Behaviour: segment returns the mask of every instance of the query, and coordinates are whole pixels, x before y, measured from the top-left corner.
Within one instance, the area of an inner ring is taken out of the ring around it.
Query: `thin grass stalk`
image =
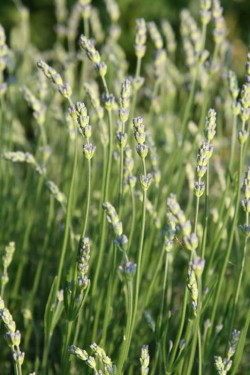
[[[201,311],[201,289],[202,291],[201,284],[201,279],[199,276],[197,280],[198,284],[198,288],[199,292],[198,296],[197,317],[195,318],[195,322],[193,335],[191,347],[191,350],[188,361],[188,365],[186,373],[186,375],[190,375],[192,371],[194,362],[197,345],[197,341],[198,343],[198,358],[199,362],[198,365],[199,371],[199,375],[201,374],[201,356],[202,350],[200,345],[199,334],[200,317]]]
[[[117,368],[117,375],[122,374],[122,370],[128,354],[130,342],[129,339],[130,335],[133,316],[133,282],[134,281],[130,280],[127,283],[127,319],[125,331],[124,333],[122,345],[118,361]]]
[[[245,269],[245,266],[247,251],[248,237],[245,237],[243,250],[241,264],[239,277],[237,278],[237,282],[236,291],[234,295],[232,311],[232,313],[229,326],[229,332],[232,332],[233,327],[235,323],[235,321],[236,311],[238,306],[237,306],[239,299],[242,284],[242,280]],[[249,225],[249,215],[247,212],[246,217],[246,225]]]
[[[130,190],[132,206],[132,215],[130,231],[129,235],[128,244],[128,250],[127,250],[129,253],[129,249],[130,250],[133,237],[135,226],[136,213],[135,206],[135,202],[134,191],[133,187],[130,186]]]
[[[133,304],[133,309],[132,320],[130,326],[128,337],[122,360],[119,365],[119,370],[116,374],[121,375],[123,371],[123,367],[128,355],[130,345],[134,328],[135,326],[136,317],[138,306],[139,293],[141,277],[141,272],[142,256],[144,237],[145,230],[146,208],[146,196],[147,198],[146,190],[143,190],[142,214],[142,220],[140,238],[137,261],[137,265],[135,285],[135,290]],[[146,166],[145,161],[146,160],[142,159],[144,176],[146,176]]]
[[[48,219],[46,227],[46,234],[42,250],[42,257],[39,262],[37,268],[34,280],[32,289],[30,293],[28,305],[28,307],[31,311],[31,315],[34,309],[34,299],[38,289],[41,277],[46,255],[47,254],[46,250],[48,245],[49,239],[51,233],[52,227],[52,222],[54,214],[54,200],[52,196],[50,196],[50,201]],[[28,348],[29,344],[30,337],[32,330],[32,325],[29,325],[27,329],[25,337],[24,346],[26,348]]]
[[[17,298],[22,278],[25,266],[27,259],[26,261],[25,253],[27,256],[28,252],[28,243],[32,228],[32,221],[31,219],[26,227],[22,245],[23,255],[23,257],[21,257],[17,272],[15,279],[15,282],[12,293],[12,298],[15,299]],[[38,186],[37,187],[35,199],[35,203],[36,207],[40,199],[42,189],[43,181],[44,183],[44,178],[43,176],[39,176]]]
[[[58,268],[56,284],[56,291],[58,291],[60,286],[61,280],[64,261],[65,258],[68,241],[70,229],[70,225],[72,212],[72,204],[74,187],[76,176],[77,167],[78,159],[78,131],[76,124],[75,125],[75,133],[74,152],[74,156],[72,173],[70,186],[68,200],[67,199],[66,215],[66,219],[64,236],[62,250],[60,256],[59,264]]]
[[[186,316],[187,303],[188,295],[188,290],[186,284],[185,286],[184,296],[183,298],[182,309],[181,314],[180,321],[174,343],[169,360],[168,366],[167,369],[167,375],[171,375],[173,372],[173,367],[180,340],[182,335],[183,330]]]
[[[117,254],[115,246],[113,243],[112,248],[112,253],[111,251],[112,257],[112,261],[111,272],[108,279],[108,284],[106,300],[105,307],[104,319],[102,329],[102,336],[101,345],[105,348],[108,325],[110,321],[111,315],[112,299],[114,287],[116,267],[117,259],[116,261],[117,255]]]
[[[132,96],[132,100],[131,111],[129,118],[129,123],[130,125],[131,121],[134,117],[135,110],[137,98],[137,90],[133,90]],[[141,57],[137,57],[136,68],[135,76],[135,80],[139,78],[141,69],[141,65],[142,59]]]
[[[240,157],[238,173],[238,183],[235,204],[235,210],[232,223],[228,245],[226,253],[221,270],[215,296],[211,314],[211,325],[208,332],[207,339],[208,343],[211,336],[212,330],[214,326],[214,322],[217,309],[222,286],[225,273],[228,263],[231,252],[232,247],[235,234],[236,222],[237,222],[239,207],[240,193],[241,181],[241,177],[243,161],[243,148],[241,144],[240,151]]]
[[[203,232],[201,250],[201,258],[204,259],[205,259],[205,254],[207,239],[208,224],[209,212],[209,160],[207,166],[206,179],[206,183],[205,202],[205,215],[203,227],[204,227]]]
[[[109,128],[109,138],[108,153],[107,168],[105,177],[104,194],[104,201],[108,200],[109,189],[111,170],[112,159],[113,147],[113,131],[112,114],[111,110],[108,110]],[[93,282],[92,289],[92,297],[96,292],[96,288],[99,276],[102,258],[103,258],[104,247],[105,245],[105,230],[106,226],[105,213],[103,210],[102,219],[102,226],[101,233],[100,248],[97,260]],[[102,77],[102,81],[105,89],[106,95],[109,96],[109,92],[108,87],[106,81],[104,77]]]

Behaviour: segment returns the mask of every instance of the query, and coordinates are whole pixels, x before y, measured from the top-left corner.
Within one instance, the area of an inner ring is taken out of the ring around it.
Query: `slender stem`
[[[77,127],[75,124],[75,134],[74,153],[74,157],[72,173],[69,192],[68,201],[67,199],[66,217],[65,230],[64,234],[63,245],[60,257],[57,275],[56,286],[56,291],[60,290],[59,289],[62,275],[62,271],[66,252],[68,241],[70,228],[72,204],[73,198],[73,194],[76,176],[78,157],[78,136]]]
[[[233,366],[231,374],[234,375],[235,375],[237,371],[241,361],[242,357],[244,353],[244,349],[248,331],[249,330],[250,320],[250,308],[247,313],[247,315],[243,330],[241,332],[239,341],[237,347],[236,352],[234,357]]]
[[[120,165],[119,182],[119,193],[118,208],[119,216],[121,213],[122,204],[123,194],[123,173],[124,155],[123,149],[121,146],[120,151]]]
[[[234,297],[232,311],[231,319],[230,320],[230,324],[229,333],[231,333],[234,325],[235,317],[236,313],[237,305],[239,298],[241,287],[243,275],[245,267],[246,257],[247,249],[248,237],[245,237],[244,245],[241,263],[240,273],[238,278],[236,279],[238,280],[237,282],[236,291]],[[249,219],[249,215],[250,214],[246,213],[246,224],[248,227]]]
[[[118,361],[117,370],[117,375],[122,374],[122,371],[129,349],[130,342],[129,339],[130,334],[133,315],[133,285],[132,280],[129,280],[127,284],[127,291],[128,295],[127,302],[127,319],[126,326],[121,349]]]
[[[197,277],[198,289],[199,291],[198,298],[197,315],[195,321],[193,336],[192,341],[191,350],[188,361],[188,367],[186,373],[186,375],[190,375],[192,370],[194,361],[197,344],[197,342],[199,335],[200,311],[201,313],[201,281],[200,276],[198,279]],[[198,358],[200,359],[201,357],[201,350],[200,346],[198,346],[199,350]],[[199,363],[199,368],[200,370],[201,363]]]
[[[130,232],[129,236],[128,245],[128,252],[129,250],[130,249],[133,236],[135,227],[135,216],[136,218],[135,203],[134,190],[131,186],[130,189],[131,197],[132,203],[132,216]]]
[[[63,351],[62,358],[62,373],[67,375],[69,373],[68,369],[68,365],[69,357],[68,352],[67,352],[70,341],[72,329],[73,323],[73,321],[67,321],[66,338],[65,338]]]
[[[179,344],[182,334],[185,321],[187,304],[188,292],[188,290],[186,286],[185,285],[185,290],[183,299],[181,315],[180,321],[177,333],[173,347],[171,351],[171,353],[167,370],[167,374],[171,374],[172,373],[172,369],[176,355]]]
[[[108,111],[109,125],[109,141],[108,154],[107,167],[105,179],[104,194],[104,201],[108,200],[109,187],[111,170],[112,157],[113,147],[113,139],[112,118],[112,114],[110,110]],[[92,295],[95,295],[96,288],[99,276],[102,258],[103,256],[104,247],[105,243],[105,230],[106,226],[105,213],[103,210],[102,219],[101,240],[100,244],[100,248],[96,266],[92,289]],[[105,84],[106,86],[106,80],[105,82],[104,80]]]
[[[204,227],[202,240],[201,253],[201,258],[204,259],[205,257],[205,253],[207,237],[208,222],[209,212],[209,160],[207,166],[206,180],[206,184],[205,203],[205,216],[204,223],[203,227]]]
[[[90,203],[91,187],[91,160],[88,159],[88,168],[87,185],[87,200],[86,205],[85,218],[83,227],[81,235],[81,238],[85,237],[87,226],[89,214]]]
[[[142,220],[139,247],[137,261],[137,265],[135,285],[135,291],[133,305],[132,321],[131,321],[125,352],[123,355],[123,362],[120,366],[120,372],[118,372],[118,375],[122,374],[123,367],[123,363],[124,363],[128,355],[130,345],[134,328],[135,326],[136,317],[138,306],[139,293],[141,277],[142,256],[144,239],[145,228],[146,212],[146,190],[143,190],[142,214]],[[143,168],[144,174],[146,177],[146,166],[145,161],[146,160],[142,159],[143,163]]]
[[[235,149],[237,129],[237,115],[233,115],[233,127],[232,132],[231,149],[230,153],[229,170],[232,175],[232,173],[233,163],[235,155]]]
[[[235,229],[238,216],[239,206],[240,193],[241,183],[241,175],[243,160],[243,148],[241,144],[240,151],[240,157],[238,175],[238,182],[236,199],[235,204],[235,210],[232,223],[226,254],[220,273],[219,279],[214,300],[211,316],[211,325],[208,332],[208,333],[207,337],[208,343],[211,336],[212,328],[214,324],[215,317],[217,309],[222,286],[225,273],[231,252],[234,237],[235,233]]]
[[[165,258],[164,276],[163,282],[162,295],[161,301],[161,305],[159,319],[159,323],[158,325],[159,329],[159,333],[161,332],[162,328],[162,324],[164,312],[164,309],[166,297],[166,288],[167,282],[168,264],[168,254],[166,251]]]
[[[110,321],[111,310],[112,302],[112,297],[114,286],[114,282],[116,267],[116,250],[114,244],[112,246],[113,261],[112,262],[112,268],[108,281],[108,286],[106,299],[105,308],[104,318],[102,330],[102,346],[105,347],[106,341],[106,337],[107,333],[108,325]]]
[[[197,231],[198,218],[199,208],[200,198],[198,195],[196,198],[196,207],[195,214],[194,229],[194,233],[198,232]],[[199,181],[200,183],[200,180]]]

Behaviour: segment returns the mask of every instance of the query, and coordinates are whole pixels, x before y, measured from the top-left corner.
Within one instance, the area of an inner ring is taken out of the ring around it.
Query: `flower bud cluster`
[[[126,110],[130,109],[129,108],[131,95],[132,89],[131,80],[127,78],[122,84],[120,99],[120,108]],[[123,122],[127,121],[129,113],[125,115],[127,116],[124,119],[124,114],[123,114],[119,112],[119,117],[122,122]]]
[[[89,283],[89,279],[87,275],[88,273],[89,268],[90,252],[90,241],[88,237],[85,237],[80,239],[78,252],[77,265],[77,275],[78,285],[81,290],[85,290]]]
[[[240,116],[242,123],[244,123],[249,120],[250,116],[250,84],[247,83],[243,85],[241,90],[239,99],[240,107]],[[239,137],[240,143],[245,143],[246,140],[248,136],[248,133],[246,136],[244,126],[241,131],[239,133]]]
[[[85,350],[79,349],[81,348],[74,346],[76,345],[72,345],[68,347],[68,350],[69,354],[73,354],[74,355],[78,358],[83,361],[86,361],[88,358],[88,354]]]
[[[39,125],[43,125],[45,121],[45,112],[46,108],[34,95],[28,88],[24,86],[21,90],[22,94],[23,94],[26,101],[31,108],[33,112],[33,116]]]
[[[219,45],[220,44],[225,40],[226,32],[226,26],[225,21],[222,14],[223,14],[223,10],[221,6],[220,0],[213,0],[212,9],[212,16],[214,24],[213,34],[215,43]]]
[[[197,158],[197,165],[196,170],[198,178],[194,185],[195,194],[198,198],[202,196],[205,190],[205,184],[202,180],[207,170],[208,164],[213,152],[213,146],[209,143],[213,138],[215,134],[216,122],[216,112],[211,109],[208,113],[205,123],[205,134],[208,142],[203,142],[201,146],[198,151]]]
[[[146,27],[146,23],[144,19],[142,18],[136,20],[136,29],[135,46],[135,54],[137,58],[141,58],[145,55],[146,49],[146,40],[147,36],[146,34],[147,32]]]
[[[198,239],[196,234],[192,232],[191,224],[189,220],[187,220],[184,213],[181,209],[179,204],[176,199],[176,197],[174,194],[170,194],[170,195],[167,200],[167,208],[169,212],[172,216],[171,217],[173,221],[174,221],[176,226],[176,230],[181,232],[183,236],[183,242],[185,246],[186,249],[190,251],[194,251],[197,249],[198,245]]]
[[[139,89],[143,86],[145,79],[143,77],[135,77],[132,82],[133,90],[136,91],[141,90]]]
[[[48,189],[51,195],[61,204],[65,207],[66,203],[66,196],[60,191],[58,187],[53,181],[47,180],[46,182],[46,186]]]
[[[240,226],[241,231],[243,232],[244,236],[249,237],[250,235],[250,227],[248,223],[248,218],[250,211],[250,168],[249,166],[247,171],[246,171],[243,179],[242,188],[243,195],[244,197],[241,202],[242,207],[245,212],[246,217],[246,221],[245,224],[241,225]]]
[[[248,49],[247,57],[246,68],[246,74],[245,79],[248,85],[249,83],[250,85],[250,49]]]
[[[235,329],[232,333],[231,337],[226,355],[226,356],[223,360],[221,356],[215,356],[214,359],[214,364],[218,374],[221,375],[226,375],[229,370],[231,369],[232,365],[232,358],[236,351],[240,336],[240,331],[236,330]]]
[[[130,261],[126,261],[124,265],[119,267],[119,270],[121,274],[125,279],[127,281],[131,281],[135,275],[136,273],[137,265],[134,263]]]
[[[194,52],[195,58],[198,58],[200,55],[202,47],[202,39],[201,32],[197,25],[195,21],[188,10],[184,9],[181,13],[181,31],[183,39],[184,41],[185,39],[189,40],[191,45],[188,49],[191,49],[191,46]]]
[[[1,154],[1,156],[2,158],[8,161],[10,161],[16,163],[25,163],[30,164],[35,168],[35,172],[41,175],[45,174],[46,170],[44,165],[42,165],[42,166],[38,164],[33,155],[27,152],[25,153],[21,151],[17,151],[13,152],[9,151],[6,151]]]
[[[211,11],[212,1],[210,0],[200,0],[200,9],[201,21],[203,25],[207,25],[210,21],[211,19]]]
[[[172,214],[168,212],[167,217],[168,221],[166,230],[164,234],[164,247],[166,252],[168,252],[172,251],[174,243],[174,240],[176,232],[176,222]]]
[[[72,90],[69,84],[63,82],[61,75],[53,68],[51,67],[43,61],[39,60],[37,63],[37,66],[43,73],[55,86],[60,94],[65,98],[69,99],[72,93]]]
[[[189,265],[188,275],[187,280],[187,287],[190,293],[191,301],[193,312],[195,316],[197,315],[198,297],[199,296],[197,279],[193,268],[192,265]]]
[[[230,70],[228,74],[228,81],[230,93],[232,97],[233,101],[236,101],[239,94],[239,90],[237,77],[235,73],[234,72]]]
[[[111,94],[103,93],[102,98],[102,99],[104,103],[105,108],[107,111],[111,111],[111,110],[115,109],[116,106],[115,97],[111,92]]]
[[[132,87],[131,82],[128,78],[123,82],[122,86],[120,99],[119,116],[119,117],[121,124],[118,124],[118,129],[116,133],[118,144],[121,149],[125,149],[127,142],[127,135],[124,130],[124,126],[129,117],[129,109],[131,93]]]
[[[163,47],[163,40],[159,31],[156,26],[155,22],[151,21],[152,22],[148,22],[147,25],[150,36],[157,50],[161,50]]]
[[[172,27],[168,21],[164,19],[161,22],[161,28],[164,36],[166,40],[166,45],[167,51],[170,55],[175,53],[177,45],[175,35]]]
[[[197,62],[197,58],[196,57],[194,48],[189,38],[185,37],[184,39],[183,37],[183,46],[186,58],[186,64],[188,68],[189,68],[191,72],[193,72]]]
[[[0,276],[1,285],[4,286],[8,283],[9,279],[8,274],[8,268],[10,265],[12,261],[15,250],[15,242],[10,242],[5,248],[4,254],[2,258],[3,269],[3,273]]]
[[[106,212],[106,217],[108,222],[111,226],[111,228],[115,235],[115,244],[120,245],[121,245],[122,248],[127,243],[127,239],[126,235],[123,234],[123,226],[115,209],[109,202],[103,202],[103,208]]]
[[[148,347],[147,345],[143,345],[141,349],[140,363],[141,365],[141,375],[147,375],[149,371],[149,366],[150,358],[149,354]]]
[[[116,23],[119,19],[120,15],[120,11],[117,2],[114,0],[105,0],[105,4],[109,15],[112,22],[112,23]]]
[[[80,45],[81,49],[85,51],[87,56],[92,63],[93,63],[96,70],[101,77],[104,78],[107,72],[107,65],[102,61],[99,53],[96,49],[93,40],[88,39],[86,36],[82,35],[80,37]]]
[[[205,137],[208,143],[210,143],[213,139],[216,133],[216,113],[214,109],[209,109],[207,116],[205,120],[205,126],[204,131]]]
[[[16,329],[16,325],[11,314],[7,308],[5,307],[4,302],[0,296],[0,320],[2,320],[3,321],[6,333],[5,333],[4,337],[12,351],[12,355],[14,362],[20,366],[23,364],[25,353],[20,351],[21,333],[17,330]]]
[[[140,116],[133,118],[133,126],[134,136],[137,143],[137,145],[136,149],[139,156],[144,160],[148,153],[148,147],[145,143],[146,137],[145,130],[143,122],[143,118]]]
[[[136,178],[137,177],[133,176],[134,161],[132,151],[128,144],[127,144],[124,151],[125,152],[124,165],[124,175],[123,186],[124,192],[126,192],[130,189],[133,189],[135,186],[136,182]]]
[[[105,374],[110,375],[115,374],[115,368],[112,363],[111,359],[107,356],[104,350],[96,344],[94,343],[90,346],[95,356],[96,357],[90,356],[89,356],[87,352],[84,350],[74,345],[69,346],[68,349],[69,354],[73,354],[74,355],[78,358],[86,363],[89,368],[93,369],[95,374]]]
[[[79,0],[79,4],[81,11],[82,16],[85,20],[89,20],[92,9],[91,4],[90,5],[91,1],[92,0]]]
[[[202,275],[204,268],[205,264],[205,260],[198,256],[195,256],[193,260],[189,264],[191,268],[192,268],[194,272],[196,277],[198,278]]]
[[[92,127],[89,123],[89,118],[85,104],[82,102],[78,102],[74,105],[69,106],[69,113],[72,118],[77,124],[83,137],[87,138],[87,144],[83,145],[83,153],[86,159],[91,160],[94,155],[96,148],[93,144],[89,143],[89,138],[91,137],[92,133]]]
[[[90,356],[89,356],[87,352],[74,345],[71,345],[68,349],[69,354],[73,354],[74,355],[78,358],[83,361],[85,361],[89,368],[93,369],[96,374],[98,373],[97,364],[94,357]]]
[[[159,166],[159,157],[157,152],[157,148],[155,145],[155,144],[154,140],[150,131],[147,131],[147,140],[150,152],[149,154],[152,166],[152,177],[155,184],[158,188],[161,180],[161,172]]]
[[[104,368],[104,373],[107,374],[112,374],[113,368],[112,362],[110,358],[109,358],[104,350],[105,349],[103,349],[95,343],[91,344],[90,346],[95,356],[102,364]]]

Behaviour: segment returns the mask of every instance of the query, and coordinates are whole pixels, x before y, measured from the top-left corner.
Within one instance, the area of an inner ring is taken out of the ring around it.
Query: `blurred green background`
[[[192,12],[192,14],[198,18],[199,10],[199,0],[118,0],[121,13],[120,23],[123,31],[120,40],[129,58],[133,52],[133,43],[135,19],[139,17],[143,17],[147,20],[158,20],[165,17],[171,22],[178,34],[179,20],[179,10],[187,6]],[[222,0],[221,2],[224,9],[224,13],[228,27],[229,32],[228,36],[234,47],[234,67],[237,72],[237,65],[242,66],[242,61],[245,61],[246,47],[249,43],[250,39],[250,0]],[[54,0],[23,0],[22,4],[28,8],[30,12],[31,40],[38,48],[42,50],[51,48],[55,40],[55,34],[54,30],[55,24],[55,13]],[[15,0],[0,0],[0,22],[4,27],[8,36],[10,30],[18,21],[18,14]],[[93,0],[92,4],[98,7],[104,25],[107,24],[107,15],[103,0]],[[70,10],[75,2],[75,0],[67,0],[68,9]]]

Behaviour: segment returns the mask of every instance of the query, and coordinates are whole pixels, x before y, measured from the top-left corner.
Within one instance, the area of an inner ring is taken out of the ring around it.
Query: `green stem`
[[[130,189],[132,205],[132,216],[130,232],[129,236],[128,245],[128,252],[131,246],[133,236],[135,227],[135,216],[136,218],[135,203],[134,190],[131,186]]]
[[[198,284],[198,288],[199,292],[198,297],[197,316],[195,320],[195,324],[193,336],[192,341],[191,351],[189,356],[188,363],[188,367],[186,373],[186,375],[190,375],[193,368],[193,364],[194,362],[196,349],[197,345],[197,339],[199,344],[199,342],[198,337],[199,339],[199,326],[200,322],[201,304],[201,280],[199,277],[197,280]],[[198,357],[200,361],[201,358],[201,350],[200,346],[198,346],[199,352]],[[201,363],[199,363],[199,372],[200,374],[200,369]]]
[[[231,148],[230,155],[229,168],[229,172],[230,172],[232,176],[232,173],[233,163],[235,155],[235,150],[237,127],[237,115],[233,115],[233,126],[232,133]]]
[[[176,355],[179,344],[182,334],[185,321],[187,305],[188,291],[187,287],[185,285],[185,290],[183,300],[181,315],[180,321],[177,333],[173,347],[171,351],[171,353],[167,370],[167,374],[171,374],[173,370],[172,369]]]
[[[91,160],[88,159],[88,168],[87,185],[87,195],[86,210],[84,223],[81,235],[81,238],[85,237],[87,226],[89,214],[90,203],[91,187]]]
[[[234,324],[237,306],[237,305],[239,298],[241,287],[243,275],[245,267],[246,257],[247,249],[248,237],[245,237],[244,245],[241,263],[241,267],[239,277],[237,277],[237,282],[236,291],[234,297],[232,312],[231,318],[230,320],[229,333],[231,334]],[[247,212],[246,214],[246,224],[248,227],[249,220],[249,216]]]
[[[107,333],[108,325],[110,321],[111,312],[112,304],[112,296],[114,287],[116,266],[116,250],[114,244],[112,246],[113,261],[111,273],[110,273],[108,281],[108,286],[106,299],[105,308],[104,320],[102,330],[102,346],[105,347],[106,341],[106,337]]]
[[[110,179],[111,169],[112,158],[113,146],[113,138],[112,119],[112,115],[111,110],[108,111],[109,125],[109,141],[108,154],[107,169],[105,178],[104,195],[104,201],[108,201],[108,196]],[[101,264],[103,256],[105,241],[105,230],[106,226],[105,213],[103,210],[102,219],[102,224],[101,237],[100,248],[96,266],[92,289],[92,295],[95,295],[96,289],[97,284],[99,276]],[[108,89],[107,88],[106,81],[104,79],[104,85],[106,88],[106,93]]]
[[[73,195],[74,187],[76,176],[78,157],[78,136],[77,127],[75,124],[75,132],[74,153],[74,157],[72,173],[70,185],[69,194],[67,202],[66,213],[66,219],[64,237],[62,249],[60,257],[57,275],[56,286],[56,291],[60,290],[59,289],[62,275],[62,271],[64,263],[68,241],[70,229],[71,218],[72,212],[71,213],[72,207]]]
[[[166,251],[165,258],[165,262],[164,274],[163,285],[162,292],[161,305],[159,318],[159,322],[158,326],[159,330],[158,330],[160,334],[162,330],[162,325],[164,309],[166,297],[166,288],[167,282],[168,264],[168,254]]]
[[[73,321],[67,321],[67,327],[66,336],[64,344],[62,360],[62,369],[61,369],[63,374],[67,375],[69,373],[68,369],[69,371],[68,365],[69,367],[69,356],[68,352],[67,352],[70,341],[72,329]]]
[[[130,326],[128,337],[126,345],[125,352],[123,355],[123,362],[120,366],[120,371],[116,374],[121,375],[123,371],[123,365],[125,361],[127,358],[131,341],[133,332],[135,325],[136,318],[138,306],[139,293],[141,277],[142,255],[145,229],[146,209],[146,190],[143,190],[142,214],[142,221],[141,228],[140,241],[137,260],[137,266],[135,286],[135,293],[134,297],[133,306],[132,320]],[[143,163],[143,168],[144,174],[146,177],[146,166],[145,161],[146,160],[142,159]]]
[[[202,239],[201,254],[201,258],[204,259],[205,259],[205,253],[207,237],[208,222],[209,212],[209,161],[207,165],[206,180],[206,184],[205,203],[205,216],[204,223],[203,227],[204,227]]]
[[[127,291],[128,295],[127,302],[127,319],[126,326],[121,349],[119,356],[117,368],[117,375],[122,374],[122,370],[129,350],[130,342],[129,338],[130,334],[133,315],[133,285],[132,280],[129,280],[127,284]]]
[[[229,238],[228,245],[226,253],[220,274],[215,296],[211,315],[211,325],[208,332],[208,333],[207,337],[208,343],[211,336],[213,325],[214,327],[214,322],[220,296],[224,277],[227,265],[228,265],[229,258],[231,253],[232,246],[235,233],[236,224],[238,216],[239,206],[240,195],[241,181],[241,176],[243,160],[243,148],[241,144],[240,151],[240,157],[238,175],[238,182],[236,199],[235,204],[235,210],[234,214]]]

